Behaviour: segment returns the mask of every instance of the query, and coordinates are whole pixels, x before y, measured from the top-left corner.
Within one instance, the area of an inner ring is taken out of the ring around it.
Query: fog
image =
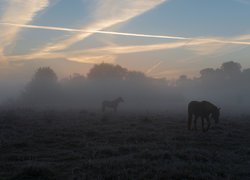
[[[1,80],[1,89],[0,100],[3,107],[14,108],[44,108],[89,110],[102,111],[102,101],[107,100],[111,101],[119,97],[123,98],[124,102],[118,105],[118,111],[169,111],[186,112],[187,103],[192,100],[206,100],[210,101],[222,109],[223,114],[247,114],[250,103],[250,98],[249,94],[250,86],[249,82],[250,78],[250,69],[243,69],[239,63],[230,61],[232,62],[226,62],[216,69],[211,68],[207,68],[200,71],[200,76],[194,78],[190,78],[185,75],[180,76],[176,81],[172,82],[165,79],[157,79],[148,77],[141,72],[131,71],[118,65],[106,64],[104,63],[93,66],[86,76],[78,74],[74,74],[69,77],[59,80],[55,71],[48,67],[42,67],[38,69],[34,69],[34,74],[30,79],[28,83],[24,81],[20,82],[19,81]]]

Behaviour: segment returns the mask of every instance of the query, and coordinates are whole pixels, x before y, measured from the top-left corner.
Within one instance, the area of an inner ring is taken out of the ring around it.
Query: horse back
[[[191,113],[192,113],[199,110],[201,106],[200,107],[200,102],[196,101],[191,101],[188,105],[188,112]]]
[[[191,101],[188,105],[188,112],[189,114],[193,114],[199,116],[208,116],[213,110],[215,106],[211,103],[207,101],[200,101],[202,102],[196,101]]]
[[[205,110],[206,108],[206,111],[211,112],[212,112],[216,109],[218,108],[213,104],[211,102],[205,101],[200,102],[203,104]]]

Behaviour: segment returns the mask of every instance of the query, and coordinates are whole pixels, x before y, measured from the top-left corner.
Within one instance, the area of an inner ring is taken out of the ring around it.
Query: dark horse
[[[118,105],[122,102],[124,102],[123,98],[121,97],[118,98],[112,101],[103,101],[102,104],[102,111],[105,112],[106,108],[112,108],[116,113]]]
[[[197,130],[196,122],[199,117],[201,118],[202,122],[202,127],[203,131],[208,131],[208,128],[209,130],[211,124],[210,121],[210,114],[215,121],[215,123],[218,123],[219,121],[220,112],[220,108],[217,107],[213,104],[207,101],[200,101],[202,102],[195,101],[191,101],[188,105],[188,129],[191,130],[192,124],[193,114],[194,116],[194,129]],[[204,119],[206,119],[208,124],[206,129],[205,130],[204,123]]]

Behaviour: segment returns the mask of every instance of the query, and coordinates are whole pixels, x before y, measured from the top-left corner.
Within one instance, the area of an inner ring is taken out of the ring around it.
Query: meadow
[[[219,124],[213,124],[211,129],[205,133],[201,131],[201,122],[198,121],[198,131],[187,131],[187,118],[185,113],[157,112],[122,112],[114,113],[110,112],[104,113],[87,110],[67,110],[62,111],[48,110],[16,109],[14,110],[1,110],[0,117],[0,179],[7,180],[52,180],[56,179],[60,180],[97,179],[101,180],[108,179],[124,180],[135,179],[250,179],[250,121],[248,116],[222,117]]]

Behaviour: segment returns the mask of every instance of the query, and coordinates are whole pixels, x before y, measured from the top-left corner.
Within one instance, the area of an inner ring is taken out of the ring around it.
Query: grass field
[[[9,110],[0,112],[0,179],[42,180],[49,179],[69,180],[86,179],[175,179],[250,179],[250,117],[221,118],[219,125],[214,125],[206,134],[201,131],[201,124],[199,120],[199,131],[187,131],[187,121],[185,115],[173,114],[165,112],[157,113],[108,113],[104,114],[86,111],[44,111],[22,110]]]

